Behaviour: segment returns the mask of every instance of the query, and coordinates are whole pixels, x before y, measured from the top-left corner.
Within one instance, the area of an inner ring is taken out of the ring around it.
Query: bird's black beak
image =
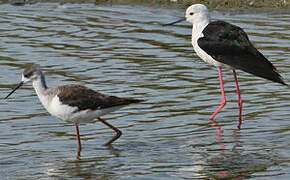
[[[7,95],[4,99],[6,99],[19,88],[25,83],[22,81]]]
[[[174,25],[175,24],[186,20],[186,18],[181,18],[183,19],[180,19],[176,21],[162,25],[165,26]]]

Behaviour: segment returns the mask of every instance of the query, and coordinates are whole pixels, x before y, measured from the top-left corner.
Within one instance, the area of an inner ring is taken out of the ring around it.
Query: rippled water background
[[[110,147],[101,146],[113,136],[113,132],[100,123],[88,124],[80,126],[83,143],[82,160],[76,160],[77,145],[74,126],[60,121],[49,115],[41,105],[31,85],[27,85],[17,91],[7,100],[0,100],[0,169],[1,179],[73,178],[78,179],[183,179],[249,178],[254,179],[290,179],[290,142],[289,137],[290,95],[289,88],[253,76],[240,71],[238,72],[244,106],[244,120],[241,131],[237,131],[238,117],[237,97],[231,71],[224,74],[225,85],[228,104],[217,117],[215,123],[208,120],[211,114],[218,107],[221,100],[216,69],[202,62],[194,53],[190,42],[191,26],[186,22],[165,28],[161,24],[173,21],[184,15],[184,9],[126,5],[119,5],[67,4],[60,6],[55,3],[39,3],[25,6],[14,6],[7,4],[0,4],[0,89],[2,98],[18,83],[24,66],[30,63],[39,63],[45,72],[48,86],[56,86],[66,84],[82,84],[104,93],[124,97],[132,97],[148,100],[143,103],[127,107],[103,117],[124,132],[123,136]],[[221,19],[243,27],[254,43],[275,65],[289,84],[290,77],[289,54],[290,22],[290,14],[278,13],[235,14],[224,12],[213,12],[212,19]]]

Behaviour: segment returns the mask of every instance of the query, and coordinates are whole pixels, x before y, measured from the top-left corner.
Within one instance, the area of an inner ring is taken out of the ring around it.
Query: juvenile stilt
[[[82,149],[79,128],[79,124],[83,123],[94,122],[97,118],[104,124],[115,131],[117,134],[110,141],[105,144],[108,145],[112,143],[120,137],[122,133],[121,131],[100,118],[99,117],[106,114],[110,113],[130,104],[142,102],[143,100],[134,99],[130,98],[118,98],[120,97],[106,95],[93,90],[81,85],[68,85],[60,86],[52,88],[47,87],[44,75],[40,69],[39,65],[32,65],[27,67],[22,74],[22,79],[20,83],[5,97],[5,99],[9,97],[15,91],[26,83],[31,82],[41,102],[47,111],[52,115],[66,122],[75,123],[76,133],[78,144],[77,158],[80,159]],[[77,119],[77,123],[74,121]]]
[[[78,159],[80,159],[82,148],[80,137],[79,128],[77,123],[75,123],[76,133],[76,135],[78,143],[77,160]]]
[[[104,145],[108,146],[109,145],[119,138],[122,134],[122,132],[117,128],[107,122],[99,117],[98,120],[100,121],[107,126],[112,129],[116,132],[116,134],[111,140],[104,144]]]

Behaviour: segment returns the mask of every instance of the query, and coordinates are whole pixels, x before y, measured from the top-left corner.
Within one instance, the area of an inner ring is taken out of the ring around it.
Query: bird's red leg
[[[220,82],[221,93],[222,97],[222,102],[218,109],[214,112],[210,118],[210,120],[213,120],[214,118],[218,113],[226,104],[226,99],[224,89],[223,79],[222,75],[222,71],[220,67],[219,66],[218,70]]]
[[[78,144],[78,149],[77,158],[80,159],[80,154],[82,149],[80,137],[78,124],[76,123],[75,122],[76,133]]]
[[[108,123],[99,117],[98,120],[100,121],[107,126],[112,129],[116,132],[116,135],[109,141],[105,144],[103,145],[109,145],[119,138],[122,134],[122,133],[119,129]]]
[[[233,70],[233,73],[235,81],[237,92],[239,100],[238,105],[239,103],[239,123],[238,128],[240,131],[240,129],[242,122],[242,101],[239,88],[237,77],[235,70]]]

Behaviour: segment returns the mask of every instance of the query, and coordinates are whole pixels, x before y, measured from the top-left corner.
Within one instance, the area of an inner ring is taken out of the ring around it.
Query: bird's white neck
[[[192,43],[197,43],[197,40],[201,37],[203,37],[202,31],[203,31],[205,27],[209,24],[210,20],[207,18],[204,19],[198,23],[193,24],[192,29]]]
[[[47,88],[44,76],[41,72],[40,75],[37,79],[33,80],[32,84],[39,98],[45,94],[45,91]]]

